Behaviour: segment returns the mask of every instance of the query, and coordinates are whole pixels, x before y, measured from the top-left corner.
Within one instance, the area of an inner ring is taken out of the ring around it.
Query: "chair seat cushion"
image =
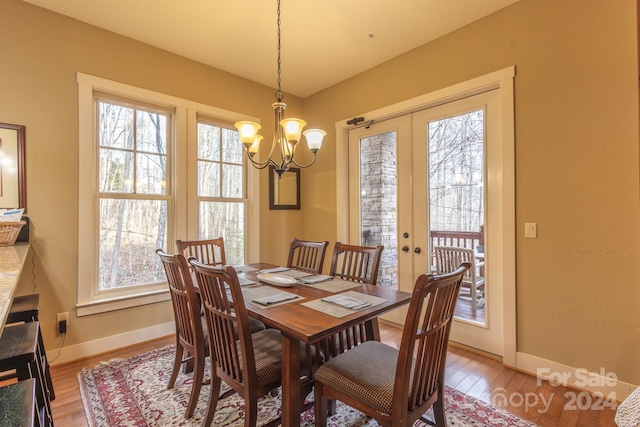
[[[385,344],[375,341],[367,341],[339,355],[320,366],[315,374],[315,380],[324,384],[385,414],[390,414],[396,374],[396,367],[398,359],[398,350]],[[375,375],[370,374],[375,371]]]
[[[253,342],[256,369],[257,385],[262,386],[281,382],[282,372],[282,344],[281,331],[274,329],[266,329],[250,335]],[[301,364],[306,363],[306,344],[300,343],[300,356]],[[315,360],[315,347],[311,346],[312,355],[312,359]],[[236,343],[240,352],[240,341]]]
[[[252,334],[251,338],[253,342],[256,367],[257,384],[260,386],[278,382],[281,378],[282,366],[281,357],[282,359],[282,347],[281,334],[278,330],[272,329],[266,329]],[[240,346],[239,340],[237,345]]]

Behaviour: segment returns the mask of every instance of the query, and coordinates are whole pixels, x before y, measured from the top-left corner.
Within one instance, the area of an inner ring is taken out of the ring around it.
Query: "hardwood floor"
[[[475,317],[472,313],[471,300],[470,298],[459,297],[456,304],[455,311],[455,316],[464,319],[479,322],[484,324],[485,320],[485,306],[477,308]]]
[[[501,361],[463,349],[451,346],[447,359],[446,384],[462,392],[486,402],[494,404],[516,415],[542,426],[615,427],[614,419],[615,411],[610,408],[579,410],[565,409],[565,405],[571,405],[571,396],[578,392],[565,387],[554,387],[544,380],[539,385],[535,377],[503,367]],[[56,397],[52,404],[55,425],[65,427],[82,427],[87,426],[79,390],[77,375],[84,369],[93,367],[101,362],[115,358],[124,358],[174,343],[174,338],[170,336],[78,361],[52,367],[51,371]],[[380,324],[382,341],[397,347],[401,338],[401,330],[385,324]],[[498,398],[506,396],[507,405],[501,405]],[[526,398],[529,405],[525,405],[521,398]],[[577,406],[590,406],[580,402]]]

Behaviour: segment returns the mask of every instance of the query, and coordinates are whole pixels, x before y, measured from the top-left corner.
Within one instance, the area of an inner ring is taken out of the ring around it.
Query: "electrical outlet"
[[[58,332],[59,334],[66,333],[69,323],[69,314],[68,312],[64,312],[62,313],[58,313],[56,319],[56,324],[58,328]],[[62,325],[61,322],[65,322]]]

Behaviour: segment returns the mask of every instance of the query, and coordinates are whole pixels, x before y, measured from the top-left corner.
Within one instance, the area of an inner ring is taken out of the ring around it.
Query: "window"
[[[98,161],[97,182],[99,242],[98,249],[98,291],[162,282],[164,278],[164,271],[155,250],[159,248],[167,249],[167,229],[169,221],[169,195],[167,188],[169,161],[166,148],[170,143],[170,126],[173,116],[172,112],[128,104],[96,95]]]
[[[257,259],[259,245],[258,232],[259,217],[258,172],[247,170],[242,147],[233,123],[240,120],[257,120],[243,115],[169,96],[78,73],[79,101],[79,198],[78,233],[78,316],[86,315],[167,300],[169,296],[163,269],[155,252],[159,248],[175,253],[175,240],[224,236],[228,263],[239,264]]]
[[[245,225],[244,216],[246,200],[245,181],[245,171],[243,166],[244,152],[236,130],[199,118],[198,123],[198,185],[199,237],[202,239],[224,237],[226,260],[228,264],[235,265],[244,264],[245,256]]]

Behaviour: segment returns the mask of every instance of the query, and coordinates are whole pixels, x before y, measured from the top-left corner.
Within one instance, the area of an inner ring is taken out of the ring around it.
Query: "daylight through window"
[[[171,113],[127,105],[112,100],[97,98],[98,128],[98,178],[99,273],[99,290],[153,283],[164,281],[164,273],[155,252],[156,248],[166,248],[169,216],[168,165],[167,147],[169,146]]]

